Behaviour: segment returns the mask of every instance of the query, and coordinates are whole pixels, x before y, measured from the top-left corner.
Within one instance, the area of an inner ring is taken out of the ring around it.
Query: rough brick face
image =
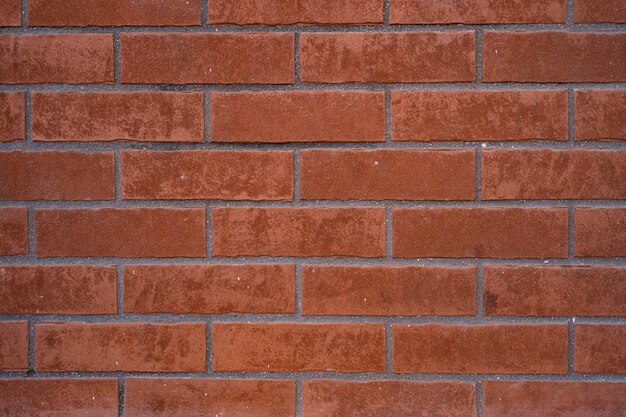
[[[626,384],[607,382],[570,382],[548,381],[501,381],[487,380],[483,384],[484,412],[484,417],[527,417],[550,416],[593,417],[620,416],[626,408]]]
[[[577,140],[626,140],[626,119],[623,115],[626,114],[626,91],[622,90],[587,91],[578,89],[575,93],[575,136]]]
[[[169,0],[166,6],[159,0],[29,0],[28,5],[28,17],[30,26],[175,26],[200,25],[200,5],[203,0]]]
[[[486,314],[500,316],[626,316],[626,282],[623,269],[614,267],[532,266],[501,266],[489,265],[484,269],[484,307]]]
[[[446,382],[373,381],[352,381],[311,380],[303,382],[303,417],[321,416],[328,417],[340,417],[354,415],[390,417],[412,417],[418,415],[444,415],[448,417],[462,417],[475,416],[475,389],[473,385],[468,383]]]
[[[242,416],[253,415],[259,417],[291,417],[295,415],[295,384],[291,381],[273,381],[218,379],[148,379],[130,378],[125,382],[125,417],[187,417],[191,415],[225,415]]]
[[[212,141],[219,142],[380,142],[385,141],[385,96],[383,91],[352,91],[346,92],[324,91],[299,91],[295,92],[217,93],[211,94],[211,127]]]
[[[48,417],[55,414],[70,417],[88,416],[95,417],[109,417],[116,414],[118,409],[118,396],[117,379],[83,378],[68,378],[30,379],[0,379],[0,415],[16,417]]]
[[[125,311],[144,314],[157,313],[194,314],[254,313],[293,313],[295,309],[295,267],[291,265],[131,265],[124,268],[124,299]]]
[[[626,3],[621,0],[576,0],[575,4],[574,15],[575,21],[578,23],[604,23],[608,22],[617,23],[626,23]]]
[[[563,208],[537,209],[503,208],[399,208],[393,210],[393,256],[405,258],[432,257],[444,258],[449,257],[540,258],[558,258],[567,256],[567,210]]]
[[[0,152],[0,177],[6,178],[0,185],[0,200],[115,200],[115,166],[113,153],[43,152],[29,152],[15,151],[13,152]]]
[[[143,84],[167,83],[174,84],[288,84],[294,82],[294,43],[292,34],[282,33],[219,33],[129,33],[121,35],[121,58],[124,63],[121,72],[122,83]]]
[[[383,209],[374,208],[220,208],[212,210],[213,236],[213,256],[341,256],[379,257],[385,255],[385,214]]]
[[[566,22],[567,0],[526,0],[522,2],[513,1],[465,0],[442,0],[438,1],[426,0],[390,0],[390,19],[392,24],[442,24],[461,23],[476,24],[499,23],[562,23]]]
[[[428,324],[424,325],[393,325],[393,372],[406,373],[422,372],[431,373],[496,373],[519,374],[564,374],[567,370],[567,328],[563,325],[515,325],[501,324],[474,326]]]
[[[373,372],[380,372],[385,370],[385,330],[383,324],[260,324],[216,323],[213,327],[213,369],[217,371],[252,371],[275,372],[306,371]]]
[[[306,150],[301,153],[301,194],[303,199],[336,200],[360,199],[365,200],[470,200],[474,198],[475,190],[474,166],[475,162],[474,152],[470,150],[377,150],[370,151],[359,150]]]
[[[126,209],[111,209],[35,210],[37,257],[60,257],[64,256],[85,257],[93,256],[100,257],[112,256],[127,257],[200,257],[205,255],[205,210],[196,208],[167,209],[163,208],[130,208]]]
[[[28,237],[28,226],[27,209],[20,207],[8,207],[4,208],[0,208],[0,256],[19,255],[28,253],[29,248]]]
[[[28,369],[28,322],[23,321],[21,322],[0,322],[0,371],[18,371]],[[2,408],[2,401],[0,401],[0,411]],[[2,391],[0,391],[0,400],[2,397]]]
[[[575,340],[574,363],[575,371],[580,373],[601,374],[626,374],[626,325],[576,325],[574,333]]]
[[[393,91],[392,96],[392,136],[394,141],[491,141],[536,140],[567,140],[567,93],[563,91]]]
[[[626,66],[622,64],[626,59],[626,50],[624,46],[626,39],[626,33],[578,32],[493,32],[489,31],[484,33],[483,59],[484,81],[491,82],[615,82],[626,81]]]
[[[626,209],[622,208],[579,208],[575,210],[575,255],[578,257],[613,257],[626,256]]]
[[[0,60],[3,64],[0,68],[0,83],[8,84],[33,83],[65,83],[69,84],[92,83],[110,83],[114,82],[113,39],[112,34],[38,34],[36,35],[0,35]]]
[[[529,200],[552,199],[626,199],[626,151],[588,150],[577,149],[571,150],[557,150],[543,149],[523,150],[519,149],[511,150],[484,150],[482,164],[483,183],[482,187],[484,200],[507,200],[524,199]]]
[[[33,139],[39,141],[100,141],[123,140],[172,142],[203,142],[203,98],[201,93],[121,93],[34,93],[32,97],[33,117]]]
[[[285,151],[185,151],[170,152],[128,151],[122,153],[122,196],[126,199],[159,199],[174,200],[197,199],[232,200],[291,200],[293,196],[293,153]]]
[[[291,0],[240,0],[236,2],[229,0],[211,0],[209,4],[209,24],[235,24],[244,25],[251,24],[274,25],[284,25],[300,23],[309,24],[379,24],[383,22],[383,2],[376,0],[345,0],[340,2],[333,0],[301,0],[296,2]]]
[[[3,0],[0,4],[0,26],[21,26],[21,19],[22,21],[21,12],[21,0]]]
[[[475,268],[416,267],[362,267],[305,265],[302,270],[303,278],[303,313],[311,315],[470,315],[475,314]]]
[[[138,323],[44,323],[36,325],[35,334],[35,344],[36,368],[41,371],[116,371],[169,372],[200,372],[206,369],[206,327],[204,323],[160,324]]]
[[[626,0],[0,0],[0,417],[352,417],[623,417],[626,407]]]
[[[68,265],[56,266],[20,266],[14,265],[0,268],[0,313],[5,314],[113,314],[117,313],[116,284],[116,272],[114,267],[108,266],[72,266]]]
[[[301,55],[302,81],[317,83],[337,83],[356,82],[360,83],[421,82],[455,82],[475,80],[475,36],[473,32],[435,33],[342,33],[338,34],[326,33],[306,33],[301,35]]]
[[[23,92],[7,93],[0,93],[0,142],[7,142],[21,140],[25,139],[25,95]]]

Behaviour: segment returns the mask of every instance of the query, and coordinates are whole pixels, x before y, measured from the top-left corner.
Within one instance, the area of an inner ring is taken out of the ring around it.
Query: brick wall
[[[300,0],[0,0],[0,272],[0,416],[183,417],[212,415],[272,417],[407,416],[486,417],[614,417],[626,415],[626,4],[625,0]]]

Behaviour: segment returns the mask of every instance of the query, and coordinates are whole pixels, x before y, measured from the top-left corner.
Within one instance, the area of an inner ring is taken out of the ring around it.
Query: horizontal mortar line
[[[201,208],[205,207],[210,208],[354,208],[427,208],[431,207],[444,208],[520,208],[524,209],[555,208],[566,208],[572,205],[576,208],[621,208],[626,207],[626,200],[513,200],[470,200],[466,201],[450,200],[320,200],[278,201],[274,200],[252,201],[217,200],[137,200],[121,199],[123,200],[100,200],[96,201],[78,200],[0,200],[0,207],[11,207],[17,205],[43,209],[90,209],[111,208],[115,209],[136,208]]]
[[[305,142],[267,143],[255,142],[245,143],[239,142],[223,143],[215,142],[210,143],[198,142],[191,143],[183,142],[92,141],[52,142],[37,141],[33,142],[20,141],[0,143],[0,152],[19,151],[69,151],[92,152],[133,151],[279,151],[298,151],[312,149],[345,150],[476,150],[476,145],[481,145],[483,150],[508,149],[534,149],[561,150],[576,149],[599,150],[626,150],[626,141],[584,141],[580,140],[573,142],[563,141],[526,140],[522,141],[405,141],[379,142]]]
[[[86,379],[101,378],[118,378],[193,379],[234,379],[289,380],[334,380],[357,381],[411,381],[434,382],[438,381],[463,382],[476,382],[481,380],[524,381],[601,382],[626,382],[626,375],[610,374],[574,374],[570,375],[560,374],[471,374],[445,373],[389,373],[365,372],[361,373],[333,372],[312,372],[308,371],[298,372],[149,372],[124,371],[80,372],[73,371],[61,372],[37,372],[33,374],[17,371],[1,371],[0,379],[15,378],[82,378]]]
[[[381,24],[308,25],[302,24],[280,25],[243,25],[227,24],[200,26],[64,26],[50,27],[42,26],[14,27],[5,27],[0,29],[0,34],[92,34],[109,33],[116,31],[131,33],[276,33],[297,31],[307,33],[321,32],[340,33],[357,33],[432,32],[452,32],[473,31],[477,29],[499,31],[549,31],[572,32],[603,31],[616,31],[620,32],[626,30],[626,24],[618,23],[576,23],[572,25],[564,23],[508,23],[498,24],[490,23],[468,24],[439,24],[435,23],[411,24],[397,24],[385,25]]]
[[[199,323],[222,323],[253,324],[276,323],[307,324],[332,324],[336,323],[369,324],[416,325],[431,324],[467,325],[502,324],[539,324],[548,325],[552,324],[565,325],[573,317],[578,324],[626,324],[626,316],[606,316],[598,317],[584,316],[556,316],[552,317],[540,316],[439,316],[417,315],[413,316],[339,315],[300,315],[296,313],[286,314],[172,314],[139,314],[123,313],[118,315],[112,314],[87,315],[57,314],[0,314],[0,322],[29,320],[36,325],[49,322],[98,324],[103,323],[149,323],[154,324]]]
[[[388,83],[366,82],[334,83],[316,83],[302,82],[291,84],[221,84],[217,83],[195,84],[158,83],[144,84],[110,83],[70,84],[48,83],[34,84],[24,83],[0,84],[0,91],[21,91],[27,89],[34,92],[177,92],[255,92],[278,91],[336,91],[340,92],[365,90],[369,91],[391,89],[392,94],[395,91],[414,91],[431,90],[436,91],[459,90],[478,90],[482,91],[501,90],[533,90],[542,91],[576,89],[626,89],[626,82],[565,82],[561,83],[547,82],[443,82],[422,82]]]
[[[612,266],[621,267],[626,266],[626,257],[599,258],[595,257],[569,259],[565,258],[440,258],[388,258],[384,257],[374,258],[346,257],[276,257],[268,256],[226,257],[212,256],[192,258],[175,257],[171,258],[149,258],[91,257],[54,257],[38,258],[33,255],[0,256],[0,264],[31,265],[65,265],[69,264],[82,265],[114,265],[119,263],[127,265],[170,265],[174,264],[185,265],[241,265],[288,264],[350,266],[473,266],[482,261],[486,267],[490,264],[499,265],[527,265],[544,266],[555,265],[578,266]]]

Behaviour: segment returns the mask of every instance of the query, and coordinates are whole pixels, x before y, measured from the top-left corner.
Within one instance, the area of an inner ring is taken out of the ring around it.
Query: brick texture
[[[339,2],[332,0],[303,0],[295,2],[291,0],[240,0],[236,3],[231,0],[211,0],[208,19],[210,24],[230,24],[249,25],[253,24],[272,25],[284,25],[300,23],[309,24],[378,24],[383,23],[383,3],[377,0],[346,0]]]
[[[216,323],[213,327],[213,369],[217,371],[254,371],[273,372],[308,371],[374,372],[385,371],[385,330],[383,324],[266,324]]]
[[[35,326],[35,358],[37,370],[43,371],[116,371],[167,372],[203,371],[206,367],[206,336],[204,323],[162,324],[137,323],[43,323]]]
[[[368,92],[364,91],[336,92],[332,91],[299,91],[294,92],[222,93],[212,93],[211,98],[211,130],[213,141],[218,142],[380,142],[385,141],[385,100],[383,91]]]
[[[7,92],[5,93],[0,93],[0,142],[9,142],[25,139],[25,94],[22,92]]]
[[[114,267],[108,266],[17,266],[13,265],[0,268],[0,313],[5,314],[113,314],[117,313],[116,296],[116,272]]]
[[[28,337],[28,322],[22,321],[20,322],[0,322],[0,371],[20,371],[28,369],[28,350],[29,346]],[[0,399],[2,395],[0,392]]]
[[[288,84],[294,82],[294,43],[292,34],[282,33],[250,33],[246,34],[214,33],[129,33],[121,35],[121,60],[125,63],[121,70],[122,83],[135,84],[258,84]]]
[[[522,2],[478,0],[437,1],[423,0],[390,0],[390,19],[393,24],[441,24],[462,23],[477,24],[500,23],[566,23],[566,0],[526,0]]]
[[[169,1],[166,7],[158,0],[29,0],[28,5],[29,26],[36,26],[173,26],[200,25],[200,5],[202,0],[177,0]]]
[[[284,151],[204,151],[170,152],[128,151],[122,153],[122,196],[126,199],[150,200],[155,199],[176,200],[203,199],[226,200],[291,200],[293,196],[293,153]]]
[[[626,33],[612,33],[592,32],[588,33],[546,32],[526,32],[522,31],[508,32],[485,32],[483,52],[484,81],[491,82],[615,82],[626,81],[626,66],[622,64],[626,58],[626,51],[623,46],[626,41]]]
[[[110,152],[102,153],[52,152],[0,152],[0,176],[5,179],[0,185],[0,200],[115,200],[115,169],[114,154]]]
[[[203,142],[203,104],[202,95],[198,93],[144,93],[36,93],[32,95],[33,117],[33,139],[39,141],[100,141],[123,140],[173,142]]]
[[[623,417],[626,405],[626,0],[0,0],[0,417],[353,417]]]
[[[114,59],[113,36],[109,34],[32,34],[30,35],[0,35],[0,62],[4,62],[0,69],[0,83],[13,84],[62,83],[70,84],[93,83],[112,83],[114,79]]]
[[[393,371],[403,373],[423,372],[430,373],[496,373],[519,374],[564,374],[567,370],[567,328],[563,325],[512,325],[504,324],[473,326],[428,324],[424,325],[393,325]]]

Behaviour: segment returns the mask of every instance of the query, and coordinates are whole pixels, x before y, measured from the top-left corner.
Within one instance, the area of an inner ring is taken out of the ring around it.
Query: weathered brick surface
[[[0,417],[201,417],[212,416],[253,417],[614,417],[626,415],[626,263],[626,0],[0,0]]]

